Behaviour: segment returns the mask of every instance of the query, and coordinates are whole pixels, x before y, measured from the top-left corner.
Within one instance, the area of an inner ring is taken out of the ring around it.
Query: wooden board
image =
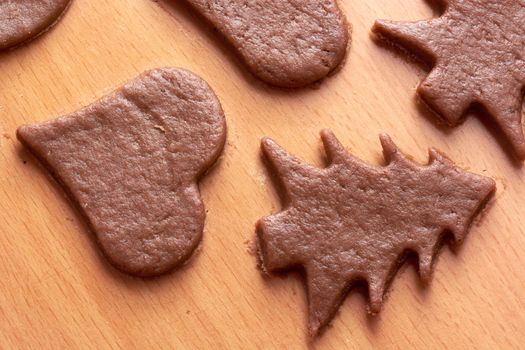
[[[28,45],[0,55],[0,229],[0,348],[195,348],[290,349],[310,347],[324,349],[404,348],[511,349],[525,346],[525,268],[525,191],[523,166],[511,161],[486,126],[476,118],[468,118],[464,125],[454,130],[439,130],[417,107],[413,92],[424,71],[372,43],[368,31],[376,18],[415,19],[430,17],[432,13],[423,0],[340,0],[353,29],[353,44],[347,61],[341,72],[316,88],[284,92],[266,87],[250,76],[214,33],[177,1],[121,0],[75,0],[68,13],[55,29]],[[354,154],[373,163],[382,161],[377,134],[388,131],[401,148],[426,163],[428,146],[436,146],[464,167],[496,178],[499,189],[493,206],[456,254],[444,248],[429,288],[420,287],[414,268],[403,268],[393,286],[382,313],[377,317],[366,316],[364,296],[351,292],[332,325],[318,341],[309,344],[306,335],[306,297],[298,276],[262,278],[248,244],[254,237],[254,223],[261,217],[279,209],[280,204],[259,158],[259,138],[269,136],[306,161],[322,165],[319,130],[329,126]],[[217,167],[202,181],[201,190],[208,213],[203,244],[187,266],[169,275],[150,280],[132,279],[111,268],[100,255],[89,232],[56,186],[17,143],[14,131],[19,124],[48,120],[86,105],[147,69],[162,66],[186,67],[207,79],[221,99],[227,118],[229,130],[227,148]]]

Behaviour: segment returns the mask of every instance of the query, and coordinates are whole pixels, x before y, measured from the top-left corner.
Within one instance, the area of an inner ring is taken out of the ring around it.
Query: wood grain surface
[[[346,63],[340,72],[317,87],[293,91],[271,89],[251,77],[212,29],[202,24],[179,0],[75,0],[63,20],[49,33],[26,45],[0,55],[0,349],[104,348],[229,349],[362,349],[371,348],[500,349],[523,348],[525,343],[525,215],[524,166],[511,160],[485,121],[470,116],[460,128],[450,130],[436,127],[430,116],[418,107],[414,94],[416,85],[426,72],[376,44],[370,39],[370,28],[376,18],[407,19],[429,18],[433,13],[423,0],[341,0],[341,5],[353,27],[353,43]],[[309,342],[306,335],[306,298],[301,278],[295,274],[266,278],[259,273],[249,243],[254,237],[254,224],[260,217],[278,211],[281,205],[260,159],[259,139],[268,135],[302,159],[322,166],[323,160],[318,131],[328,126],[354,154],[374,164],[383,161],[377,134],[387,131],[404,151],[426,163],[428,146],[438,147],[464,168],[496,178],[499,192],[483,219],[472,230],[464,245],[455,253],[444,247],[430,286],[421,287],[413,266],[402,268],[392,287],[381,315],[368,317],[365,307],[366,296],[354,291],[349,295],[332,324],[317,341]],[[227,147],[219,163],[200,184],[208,214],[202,246],[186,266],[160,278],[146,280],[128,277],[109,266],[100,254],[92,236],[57,187],[14,138],[19,124],[48,120],[84,106],[147,69],[162,66],[186,67],[206,79],[218,94],[226,114],[229,130]]]

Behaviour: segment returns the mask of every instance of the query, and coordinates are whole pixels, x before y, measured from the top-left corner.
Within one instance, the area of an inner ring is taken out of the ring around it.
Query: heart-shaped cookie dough
[[[97,102],[76,112],[49,122],[19,128],[17,134],[19,139],[57,179],[87,219],[105,255],[118,268],[128,273],[141,276],[149,276],[161,274],[186,261],[200,242],[204,226],[205,214],[196,180],[216,161],[223,148],[226,134],[225,119],[219,102],[212,90],[202,79],[183,69],[165,68],[148,71]]]

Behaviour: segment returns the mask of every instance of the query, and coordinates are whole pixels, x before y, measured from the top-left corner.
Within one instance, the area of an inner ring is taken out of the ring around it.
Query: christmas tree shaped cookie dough
[[[473,220],[495,190],[495,183],[491,179],[460,170],[449,160],[435,150],[430,150],[430,162],[425,166],[415,164],[400,152],[387,135],[380,136],[387,166],[371,166],[349,155],[331,132],[326,130],[321,133],[330,165],[322,169],[304,163],[290,155],[269,138],[262,141],[262,150],[270,169],[279,181],[284,194],[285,206],[281,212],[261,219],[257,226],[259,251],[262,267],[267,271],[277,271],[300,267],[304,268],[307,284],[309,304],[309,332],[313,336],[332,319],[352,283],[361,280],[368,284],[371,313],[380,311],[388,284],[395,274],[402,258],[410,251],[418,254],[420,276],[427,283],[430,279],[433,261],[444,233],[451,232],[457,244],[463,240]]]
[[[76,112],[49,122],[18,128],[17,136],[55,177],[87,220],[104,253],[112,264],[128,273],[141,276],[149,276],[161,274],[186,261],[200,242],[204,224],[205,212],[196,181],[215,161],[223,149],[226,132],[225,119],[219,102],[212,90],[202,79],[183,69],[165,68],[148,71],[97,102]]]
[[[15,46],[36,37],[57,22],[69,4],[71,0],[0,0],[0,50]]]
[[[525,3],[521,0],[457,0],[441,1],[433,0],[445,10],[441,17],[417,22],[395,22],[378,20],[372,29],[379,37],[400,45],[428,62],[433,68],[429,75],[420,85],[417,91],[422,100],[443,117],[446,122],[453,126],[458,124],[468,108],[474,105],[482,105],[495,121],[520,159],[525,159],[525,140],[521,121],[522,115],[523,90],[525,84]]]
[[[349,28],[336,0],[257,0],[242,1],[236,0],[186,0],[190,5],[213,25],[228,41],[255,76],[272,85],[284,87],[301,87],[317,81],[327,76],[341,64],[345,56],[349,40]]]

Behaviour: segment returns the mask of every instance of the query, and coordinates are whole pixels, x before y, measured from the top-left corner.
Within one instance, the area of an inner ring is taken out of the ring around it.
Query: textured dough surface
[[[387,135],[381,136],[387,166],[371,166],[349,155],[331,132],[324,130],[322,137],[330,165],[322,169],[304,163],[290,155],[269,138],[262,141],[262,148],[269,167],[280,183],[285,204],[282,212],[260,219],[257,229],[259,250],[262,266],[267,271],[279,271],[300,267],[304,269],[307,283],[309,306],[309,332],[313,337],[332,319],[353,282],[363,281],[368,284],[370,307],[372,314],[380,311],[388,285],[408,251],[418,254],[420,275],[425,283],[430,279],[433,262],[445,232],[451,232],[457,244],[464,239],[474,218],[495,190],[495,184],[492,179],[460,170],[449,160],[435,150],[430,150],[430,163],[425,166],[417,165],[402,154]]]
[[[59,181],[87,219],[105,255],[118,268],[131,274],[146,276],[161,274],[184,262],[191,254],[201,240],[205,217],[205,213],[196,181],[215,161],[221,152],[225,141],[226,129],[224,116],[219,102],[212,90],[202,79],[183,69],[165,68],[148,71],[99,101],[72,114],[44,123],[18,128],[17,136]]]
[[[33,38],[41,33],[51,26],[58,20],[69,4],[71,0],[0,0],[0,50],[12,47]]]
[[[476,104],[483,106],[494,119],[519,158],[525,159],[525,141],[522,124],[522,106],[525,81],[525,0],[452,0],[448,1],[434,0],[436,4],[445,9],[442,17],[415,22],[394,22],[381,20],[376,22],[372,30],[382,38],[402,46],[425,60],[434,67],[427,78],[421,83],[417,90],[420,97],[452,126],[457,125],[469,107]]]
[[[349,40],[349,28],[344,17],[335,0],[185,0],[212,24],[230,43],[255,76],[272,85],[284,87],[298,87],[308,85],[325,77],[342,63],[345,56]]]

